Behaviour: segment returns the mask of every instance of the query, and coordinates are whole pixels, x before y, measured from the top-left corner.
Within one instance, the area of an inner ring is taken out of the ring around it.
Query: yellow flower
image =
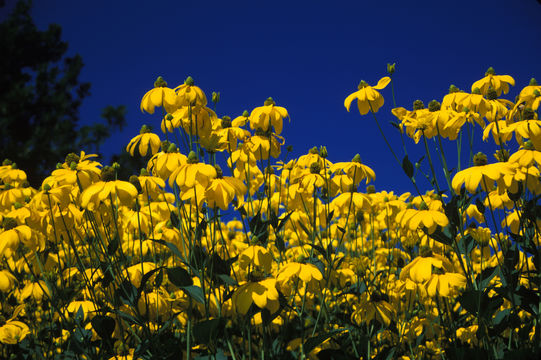
[[[446,272],[448,273],[440,274],[436,273],[430,278],[426,284],[426,287],[428,296],[433,297],[437,296],[444,297],[448,297],[456,294],[458,289],[463,289],[466,285],[467,281],[465,276],[461,274],[452,272]]]
[[[261,129],[264,131],[270,130],[271,126],[274,128],[274,132],[279,135],[282,131],[283,125],[283,119],[290,116],[285,108],[276,106],[274,101],[271,97],[264,101],[264,106],[255,108],[249,116],[250,126],[251,129]]]
[[[434,269],[437,269],[451,272],[455,271],[453,265],[445,258],[437,254],[433,254],[432,256],[419,256],[403,268],[399,277],[401,281],[405,281],[409,279],[416,283],[424,283],[431,279]]]
[[[153,115],[156,106],[160,107],[163,106],[166,112],[170,113],[176,110],[177,95],[173,89],[167,88],[167,84],[160,75],[154,84],[155,87],[146,93],[142,98],[140,108],[143,113],[145,111]]]
[[[50,297],[50,293],[48,288],[46,284],[43,280],[40,280],[36,282],[26,282],[25,287],[21,290],[20,295],[20,301],[23,302],[29,298],[35,299],[34,300],[39,303],[43,300],[45,293],[49,299]]]
[[[541,121],[533,119],[528,119],[511,124],[506,128],[500,130],[504,134],[514,132],[516,138],[519,143],[522,143],[524,138],[530,139],[536,149],[541,149]]]
[[[0,270],[0,290],[1,292],[6,293],[10,291],[14,286],[16,282],[16,278],[7,270]]]
[[[223,177],[221,169],[216,166],[217,177],[211,181],[205,192],[205,196],[208,204],[211,207],[216,206],[223,210],[227,210],[229,205],[235,196],[237,197],[237,208],[242,206],[247,188],[242,181],[233,177]]]
[[[236,311],[245,316],[253,302],[259,309],[268,309],[271,313],[275,313],[279,308],[279,295],[276,286],[276,279],[270,278],[257,282],[246,283],[240,286],[233,295],[233,305],[235,303]]]
[[[154,175],[159,177],[164,180],[171,177],[172,173],[176,171],[187,163],[187,157],[179,152],[174,144],[169,144],[166,142],[162,142],[162,151],[156,154],[148,161],[147,166],[147,171]],[[166,148],[164,150],[164,144]]]
[[[4,325],[0,327],[0,341],[4,344],[16,344],[25,338],[29,333],[30,335],[30,330],[28,326],[24,323],[19,321],[9,320]]]
[[[207,100],[206,96],[202,90],[198,87],[194,85],[194,81],[192,77],[188,76],[184,83],[174,89],[178,96],[177,104],[179,107],[184,106],[198,106],[203,107],[207,105]]]
[[[282,287],[287,284],[296,279],[303,281],[305,283],[309,283],[313,281],[318,282],[322,280],[323,278],[322,274],[318,268],[312,264],[305,264],[294,262],[289,262],[283,267],[282,267],[277,275],[276,280],[280,287]]]
[[[95,303],[91,301],[87,300],[82,300],[80,301],[73,301],[69,303],[65,311],[66,316],[75,316],[80,309],[82,309],[84,316],[84,320],[93,318],[98,311],[98,309]]]
[[[386,326],[390,324],[391,320],[395,318],[396,313],[393,307],[385,298],[386,296],[380,294],[374,291],[370,297],[367,293],[363,293],[361,296],[360,302],[354,306],[355,311],[353,312],[351,317],[352,321],[359,325],[363,323],[369,324],[368,323],[373,320],[377,321]]]
[[[476,166],[466,169],[457,173],[454,177],[451,185],[454,191],[458,194],[463,184],[465,185],[467,192],[474,193],[480,185],[485,192],[492,188],[494,181],[499,182],[506,175],[513,175],[515,172],[515,168],[509,163],[504,163],[486,164],[486,155],[479,153],[474,156],[474,162]]]
[[[169,185],[172,187],[175,182],[180,187],[192,188],[196,185],[200,185],[204,187],[207,187],[211,180],[217,177],[217,170],[211,165],[206,164],[199,161],[196,154],[192,151],[188,156],[187,163],[179,167],[174,171],[171,174],[169,178]]]
[[[428,233],[431,234],[435,231],[438,226],[445,227],[448,225],[449,221],[446,215],[441,211],[430,209],[426,206],[421,206],[421,210],[413,209],[406,209],[397,214],[396,221],[403,227],[413,231],[423,227],[427,228]]]
[[[263,247],[258,245],[251,245],[243,251],[239,256],[238,260],[240,268],[246,270],[252,265],[260,266],[266,272],[270,272],[272,265],[272,254]]]
[[[491,66],[485,74],[485,77],[473,83],[471,87],[472,93],[477,87],[480,91],[480,93],[486,96],[488,94],[489,88],[495,89],[497,96],[501,96],[502,90],[505,95],[509,92],[509,85],[515,86],[515,81],[511,76],[507,75],[496,75],[494,70]]]
[[[354,99],[357,99],[357,103],[360,114],[364,115],[371,111],[375,113],[384,104],[384,100],[380,93],[375,90],[380,90],[386,87],[391,80],[389,77],[384,77],[379,80],[377,85],[373,87],[369,86],[365,81],[361,81],[358,87],[359,90],[347,96],[344,102],[344,105],[349,112],[350,107],[351,103]]]
[[[132,184],[126,181],[114,180],[108,181],[114,176],[111,168],[105,167],[102,171],[102,178],[106,181],[100,181],[85,189],[81,195],[81,206],[86,209],[93,211],[98,206],[100,202],[110,199],[115,202],[118,200],[121,205],[130,206],[137,196],[138,192],[137,188]]]
[[[357,185],[361,180],[366,179],[367,183],[371,181],[375,180],[376,176],[374,171],[369,167],[361,163],[361,159],[359,154],[356,154],[351,162],[341,162],[330,165],[330,171],[334,174],[342,172],[352,179],[353,183]]]
[[[16,222],[7,220],[11,218],[4,218],[3,224],[5,230],[0,235],[0,256],[10,257],[12,253],[16,251],[20,243],[27,244],[31,243],[31,240],[33,236],[32,230],[29,226],[25,225],[16,226]]]
[[[149,145],[151,150],[151,155],[157,153],[160,147],[161,143],[159,136],[151,132],[151,129],[144,125],[143,125],[140,131],[140,134],[130,140],[130,141],[126,148],[127,152],[134,156],[135,148],[138,148],[141,156],[146,156],[148,151]]]

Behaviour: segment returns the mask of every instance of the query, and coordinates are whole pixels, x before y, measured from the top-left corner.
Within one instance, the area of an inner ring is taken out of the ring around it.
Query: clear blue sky
[[[327,145],[330,161],[349,161],[357,152],[377,173],[377,190],[413,191],[406,177],[396,166],[370,115],[360,116],[354,106],[349,114],[343,106],[344,97],[356,90],[361,78],[373,85],[386,74],[386,64],[396,62],[395,87],[398,105],[409,109],[416,98],[428,103],[433,98],[441,100],[451,83],[469,91],[472,82],[481,78],[488,67],[493,66],[498,74],[512,74],[518,85],[510,91],[514,96],[533,76],[541,81],[541,6],[536,0],[486,1],[302,1],[93,1],[48,0],[34,2],[33,15],[39,28],[44,28],[50,23],[58,23],[63,29],[63,40],[68,41],[70,54],[79,53],[85,64],[80,80],[92,82],[91,95],[82,105],[81,122],[88,123],[99,120],[101,109],[107,105],[125,104],[128,109],[128,128],[108,142],[105,150],[112,153],[136,135],[144,122],[158,128],[160,117],[142,114],[139,109],[141,97],[151,88],[156,77],[161,74],[172,87],[181,83],[190,74],[209,97],[213,90],[222,93],[217,115],[237,116],[262,104],[269,95],[291,114],[291,122],[283,127],[286,144],[294,145],[294,156],[301,156],[312,146]],[[382,91],[386,103],[377,115],[396,150],[401,151],[398,133],[387,123],[393,120],[391,86]],[[411,151],[420,155],[423,149],[409,141]]]

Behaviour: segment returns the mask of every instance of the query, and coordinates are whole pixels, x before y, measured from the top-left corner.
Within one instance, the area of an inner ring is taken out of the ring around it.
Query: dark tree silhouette
[[[78,152],[82,147],[99,150],[99,145],[109,136],[114,128],[121,129],[125,123],[126,108],[122,106],[108,106],[103,110],[102,117],[106,120],[106,124],[99,123],[78,128],[79,110],[82,100],[90,94],[90,83],[80,81],[79,76],[84,63],[78,54],[67,58],[68,43],[61,41],[61,26],[53,24],[43,31],[38,30],[30,15],[32,2],[28,0],[19,0],[8,18],[0,24],[0,48],[3,54],[0,58],[0,126],[2,133],[0,140],[0,159],[9,158],[27,173],[30,185],[39,186],[44,177],[70,152]],[[0,0],[0,7],[4,5]]]

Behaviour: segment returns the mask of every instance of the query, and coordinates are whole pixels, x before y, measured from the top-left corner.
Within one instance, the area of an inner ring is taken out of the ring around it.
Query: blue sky
[[[471,84],[482,77],[489,66],[493,66],[498,74],[509,74],[515,78],[517,85],[510,93],[514,96],[533,76],[541,80],[541,24],[541,6],[536,0],[492,1],[333,1],[242,1],[217,2],[177,1],[91,1],[48,0],[34,1],[33,14],[38,27],[44,28],[50,23],[58,23],[63,29],[63,39],[68,42],[70,54],[79,53],[86,62],[80,80],[92,82],[91,95],[82,105],[81,120],[83,124],[99,120],[101,109],[107,105],[125,104],[128,109],[128,127],[108,142],[103,150],[113,153],[135,136],[144,122],[158,129],[159,117],[142,114],[139,109],[140,100],[159,74],[165,77],[171,87],[178,85],[190,74],[208,96],[214,91],[222,93],[217,115],[237,116],[262,104],[269,95],[290,112],[292,122],[285,124],[283,133],[287,145],[293,145],[295,157],[304,154],[313,146],[327,145],[331,162],[348,161],[358,152],[364,163],[376,170],[378,190],[413,191],[405,175],[398,169],[371,116],[360,116],[354,106],[349,114],[343,106],[344,97],[356,90],[361,78],[373,85],[386,74],[386,63],[396,63],[395,88],[398,106],[409,108],[416,98],[428,103],[433,98],[441,100],[451,83],[469,91]],[[386,103],[377,115],[397,152],[402,153],[398,132],[387,123],[393,120],[391,86],[382,91]],[[407,140],[413,158],[424,150]]]

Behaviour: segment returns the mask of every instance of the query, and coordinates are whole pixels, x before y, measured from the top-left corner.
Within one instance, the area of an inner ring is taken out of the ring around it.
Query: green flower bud
[[[424,109],[425,107],[423,101],[419,100],[415,100],[413,103],[413,110],[417,110]]]
[[[498,97],[496,90],[492,87],[489,87],[488,91],[487,92],[487,97],[486,95],[487,100],[496,100]]]
[[[531,78],[529,84],[531,86],[538,86],[538,84],[535,78]]]
[[[2,222],[2,227],[3,227],[5,231],[12,229],[18,226],[16,219],[9,217],[5,217]]]
[[[223,116],[221,122],[222,128],[230,128],[232,126],[232,122],[230,117],[228,116]]]
[[[151,128],[150,127],[146,125],[142,125],[141,129],[140,130],[140,134],[150,133],[151,132]]]
[[[460,92],[460,89],[454,85],[452,84],[451,84],[448,91],[449,94],[457,92]]]
[[[77,168],[77,164],[76,162],[72,162],[69,164],[70,170],[75,171]]]
[[[188,163],[193,164],[195,164],[199,162],[199,160],[195,152],[194,151],[190,151],[190,153],[188,155],[188,160],[187,158]]]
[[[309,154],[318,154],[319,156],[319,150],[317,149],[318,148],[314,146],[314,147],[309,150]]]
[[[358,90],[362,89],[363,88],[368,86],[368,83],[363,80],[362,79],[358,85]]]
[[[372,194],[376,192],[375,186],[373,185],[368,185],[366,188],[366,193],[368,194]]]
[[[169,149],[170,142],[166,140],[165,140],[161,142],[161,148],[163,152],[167,152],[168,147]]]
[[[396,63],[390,64],[389,62],[387,65],[387,73],[390,75],[394,74],[396,67]]]
[[[273,105],[275,105],[276,104],[272,97],[270,97],[266,99],[264,103],[264,106]]]
[[[12,164],[12,161],[8,159],[4,159],[2,163],[3,166],[7,166]]]
[[[62,167],[62,163],[57,163],[56,165],[56,169],[61,169]]]
[[[114,181],[116,177],[116,173],[114,168],[109,166],[105,166],[102,170],[101,173],[101,177],[102,181],[106,182],[109,181]]]
[[[215,105],[216,104],[220,101],[220,93],[218,92],[212,92],[212,101]]]
[[[509,158],[509,151],[506,149],[500,149],[495,151],[494,156],[499,162],[507,162]]]
[[[158,76],[158,77],[154,83],[154,87],[156,88],[161,87],[167,87],[167,83],[163,78],[162,76]]]
[[[219,179],[223,178],[223,172],[221,168],[217,163],[216,165],[214,165],[217,175],[218,180]]]
[[[484,153],[480,152],[478,152],[478,153],[474,155],[473,160],[475,166],[483,166],[487,164],[487,157]]]
[[[120,168],[121,167],[119,163],[118,162],[114,162],[111,167],[116,171],[118,171]]]
[[[51,190],[51,186],[47,183],[43,185],[43,191],[47,192]]]
[[[323,158],[327,158],[328,156],[327,148],[324,146],[320,146],[319,152],[321,157]]]
[[[438,101],[434,100],[433,100],[429,102],[428,107],[429,111],[432,112],[439,111],[441,109],[441,105]]]
[[[246,110],[244,110],[242,114],[243,117],[249,117],[249,112]]]
[[[361,163],[361,159],[360,154],[357,153],[353,158],[351,161],[353,162],[360,163]]]
[[[165,118],[166,121],[170,121],[174,119],[172,118],[174,118],[172,114],[168,113],[165,117]]]
[[[69,153],[66,157],[65,159],[65,163],[68,164],[72,163],[70,162],[76,162],[77,164],[80,160],[80,158],[77,154],[73,153]]]
[[[145,168],[141,168],[140,172],[140,176],[149,176],[149,173],[147,169]]]
[[[310,166],[310,172],[313,174],[319,174],[321,170],[321,167],[319,163],[317,162],[313,162]]]
[[[489,67],[485,73],[485,76],[494,75],[495,73],[495,71],[493,67]]]
[[[190,76],[188,76],[185,81],[184,84],[188,85],[189,86],[193,86],[194,84],[194,79]]]
[[[169,153],[173,153],[177,151],[177,147],[174,143],[170,143],[168,147],[166,152]]]

